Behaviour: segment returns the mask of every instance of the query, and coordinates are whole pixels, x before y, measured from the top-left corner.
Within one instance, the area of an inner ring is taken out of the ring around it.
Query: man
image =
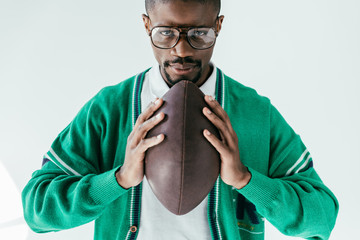
[[[337,199],[322,182],[314,170],[311,156],[299,137],[284,120],[267,98],[259,96],[255,91],[240,84],[225,75],[210,62],[216,38],[220,31],[224,16],[219,16],[220,0],[146,0],[147,15],[143,15],[145,28],[150,37],[155,57],[159,65],[114,86],[105,88],[86,104],[67,128],[60,133],[45,156],[42,168],[35,172],[22,194],[25,218],[31,228],[38,233],[72,228],[95,220],[95,239],[264,239],[264,218],[268,219],[272,224],[285,234],[310,239],[328,239],[335,223],[338,207]],[[217,138],[204,128],[203,135],[219,153],[221,159],[220,176],[206,199],[190,213],[180,216],[173,215],[162,206],[151,191],[144,175],[144,158],[146,150],[161,143],[167,137],[163,134],[150,138],[146,137],[148,131],[164,119],[164,113],[152,115],[163,103],[162,97],[171,86],[182,80],[193,81],[206,95],[205,100],[210,108],[203,108],[203,113],[219,130],[222,139]]]

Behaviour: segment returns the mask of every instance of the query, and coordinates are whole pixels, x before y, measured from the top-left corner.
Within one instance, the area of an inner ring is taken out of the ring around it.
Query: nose
[[[181,34],[178,43],[171,49],[171,53],[173,56],[182,57],[180,58],[188,57],[192,57],[194,54],[195,49],[191,47],[186,37],[186,35]]]

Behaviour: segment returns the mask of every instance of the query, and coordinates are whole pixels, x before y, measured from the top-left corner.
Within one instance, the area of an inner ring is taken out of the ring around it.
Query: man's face
[[[178,82],[182,80],[189,80],[200,86],[204,83],[211,73],[211,68],[209,64],[213,51],[214,47],[202,50],[194,49],[187,40],[185,34],[181,34],[179,41],[172,49],[161,49],[156,47],[152,44],[154,55],[160,66],[161,75],[170,87]],[[158,26],[185,27],[214,27],[217,32],[220,32],[223,16],[217,17],[217,12],[212,4],[203,4],[196,2],[189,1],[185,2],[178,0],[165,3],[157,3],[155,7],[149,12],[149,16],[143,15],[143,19],[147,33],[150,33],[151,29]]]

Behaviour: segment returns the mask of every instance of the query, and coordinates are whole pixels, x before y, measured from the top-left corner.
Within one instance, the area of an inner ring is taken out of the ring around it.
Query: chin
[[[199,72],[194,76],[188,76],[184,75],[176,76],[170,76],[165,70],[166,81],[172,86],[181,81],[185,80],[190,81],[195,84],[198,82],[201,76],[201,72]]]

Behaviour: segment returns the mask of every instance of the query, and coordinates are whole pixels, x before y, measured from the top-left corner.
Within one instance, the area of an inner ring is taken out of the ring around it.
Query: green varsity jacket
[[[255,90],[246,87],[225,75],[217,68],[216,98],[228,114],[238,138],[241,161],[247,166],[252,175],[249,184],[239,190],[225,184],[219,176],[208,197],[208,221],[213,239],[240,239],[257,240],[264,239],[264,222],[265,218],[284,234],[309,239],[328,239],[335,224],[338,208],[338,203],[334,195],[323,183],[314,169],[312,157],[301,140],[267,98],[258,95]],[[141,230],[140,217],[142,184],[127,190],[118,185],[114,174],[124,161],[127,138],[141,110],[140,97],[145,72],[122,82],[117,85],[104,88],[83,107],[74,119],[58,136],[45,156],[43,167],[33,173],[32,177],[22,192],[22,197],[25,219],[32,230],[39,233],[72,228],[95,220],[95,239],[135,239]]]

